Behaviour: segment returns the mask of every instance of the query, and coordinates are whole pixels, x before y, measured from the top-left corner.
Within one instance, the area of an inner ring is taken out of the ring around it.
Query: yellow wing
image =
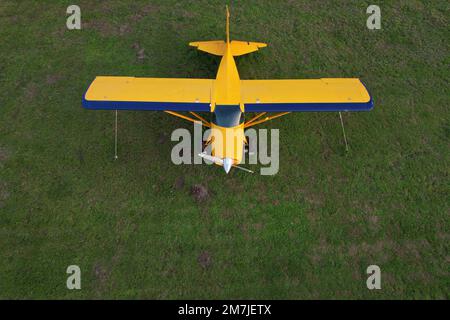
[[[373,108],[373,102],[371,97],[363,83],[359,79],[353,78],[325,78],[321,79],[299,80],[242,80],[241,85],[241,97],[244,103],[245,111],[249,112],[306,111],[368,111]]]
[[[185,111],[210,111],[211,92],[214,80],[206,79],[184,79],[120,77],[98,76],[92,83],[83,98],[83,106],[88,109],[125,110],[162,110]]]

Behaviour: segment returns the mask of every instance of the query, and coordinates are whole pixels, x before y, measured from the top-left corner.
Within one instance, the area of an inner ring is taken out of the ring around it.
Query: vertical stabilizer
[[[230,14],[229,9],[227,4],[226,9],[226,33],[227,43],[230,43],[230,26],[229,22],[230,18]]]
[[[230,14],[228,6],[226,6],[226,42],[222,40],[204,41],[192,42],[188,45],[195,47],[199,50],[215,55],[220,56],[224,56],[228,48],[232,56],[239,56],[253,52],[257,51],[261,48],[268,46],[264,43],[256,42],[230,40]]]

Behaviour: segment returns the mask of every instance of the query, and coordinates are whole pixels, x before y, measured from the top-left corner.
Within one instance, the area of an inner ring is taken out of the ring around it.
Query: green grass
[[[338,114],[293,114],[262,126],[280,129],[280,172],[273,177],[234,171],[227,175],[220,168],[209,166],[174,166],[170,160],[172,130],[183,126],[192,130],[190,124],[159,112],[120,112],[119,161],[113,161],[113,112],[83,110],[80,106],[83,93],[96,74],[166,77],[214,77],[219,60],[188,47],[190,41],[224,38],[224,1],[216,1],[96,1],[80,0],[83,30],[70,32],[65,28],[67,1],[3,1],[0,9],[0,298],[140,298],[173,299],[177,298],[336,299],[449,298],[449,225],[449,53],[448,4],[444,1],[377,1],[382,11],[382,30],[373,32],[366,28],[368,1],[231,1],[233,39],[268,42],[269,47],[237,60],[242,79],[287,78],[360,77],[368,86],[376,102],[373,112],[344,114],[351,151],[345,154]],[[82,291],[66,290],[66,269],[69,264],[78,264],[82,271]],[[382,270],[382,290],[369,291],[366,287],[366,267],[377,263]],[[210,195],[207,201],[198,204],[189,192],[194,183],[206,186]],[[144,47],[146,58],[139,62],[133,45]],[[185,182],[182,188],[174,187],[181,176]]]

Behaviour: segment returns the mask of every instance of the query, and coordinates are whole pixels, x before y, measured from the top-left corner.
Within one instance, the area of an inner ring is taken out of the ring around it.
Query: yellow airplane
[[[244,133],[245,129],[282,116],[292,112],[315,112],[368,111],[373,108],[373,101],[364,84],[358,78],[331,78],[296,80],[241,80],[236,65],[234,57],[254,52],[267,46],[265,43],[230,40],[229,23],[230,14],[227,6],[226,15],[226,40],[193,42],[189,44],[201,51],[222,57],[216,79],[147,78],[104,76],[97,76],[88,89],[83,98],[83,106],[88,109],[107,110],[146,110],[161,111],[194,122],[199,121],[204,125],[211,128],[211,133],[207,142],[211,144],[211,156],[201,152],[200,156],[222,166],[227,174],[232,167],[238,167],[242,160],[244,146],[247,142]],[[258,112],[255,116],[246,122],[243,112]],[[211,112],[212,120],[208,121],[197,112]],[[179,113],[180,111],[188,112],[195,118]]]

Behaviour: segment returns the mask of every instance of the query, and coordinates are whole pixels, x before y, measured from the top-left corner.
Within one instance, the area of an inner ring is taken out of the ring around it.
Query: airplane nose
[[[225,158],[223,161],[223,166],[226,173],[228,174],[232,166],[233,162],[234,161],[230,158]]]

